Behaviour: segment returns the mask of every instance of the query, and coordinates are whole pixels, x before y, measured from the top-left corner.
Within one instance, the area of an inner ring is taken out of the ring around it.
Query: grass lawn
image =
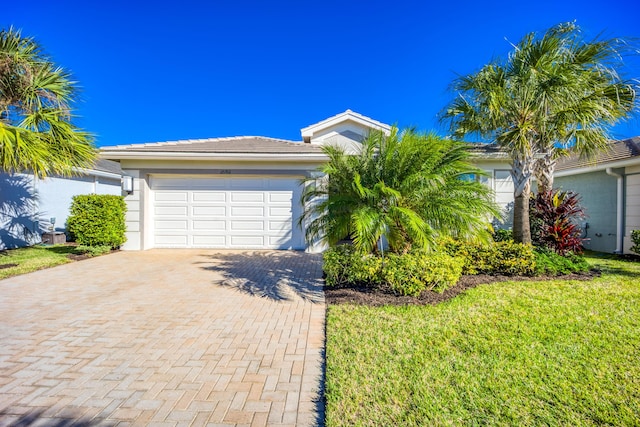
[[[589,261],[603,270],[603,276],[592,281],[506,282],[479,286],[452,300],[435,306],[391,306],[375,308],[349,305],[329,306],[327,325],[327,371],[326,376],[327,426],[515,425],[585,426],[594,425],[640,425],[640,263],[620,261],[589,255]]]
[[[34,246],[32,247],[0,251],[0,279],[2,279],[66,263],[71,261],[67,255],[73,253],[74,246],[54,245],[52,246]],[[17,265],[6,267],[12,264]]]

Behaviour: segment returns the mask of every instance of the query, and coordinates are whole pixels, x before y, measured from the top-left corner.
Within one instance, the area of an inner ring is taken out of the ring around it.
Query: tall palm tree
[[[399,135],[394,127],[389,136],[374,130],[363,142],[359,153],[351,154],[339,147],[330,145],[322,148],[330,160],[320,169],[326,179],[308,178],[302,200],[305,210],[300,223],[306,223],[306,238],[310,242],[320,239],[332,246],[345,238],[352,238],[355,246],[362,252],[374,252],[382,236],[388,241],[390,251],[404,252],[413,247],[430,248],[437,237],[450,236],[465,238],[487,238],[490,221],[498,214],[490,189],[471,177],[483,175],[482,171],[470,165],[468,145],[429,134],[408,130]]]
[[[92,165],[96,154],[91,135],[72,124],[71,105],[76,99],[76,86],[66,71],[55,65],[32,38],[23,37],[20,32],[11,28],[0,32],[0,170],[7,172],[29,171],[42,178],[50,174],[68,175],[74,173],[74,169]]]
[[[512,163],[511,175],[514,183],[514,240],[530,244],[529,203],[532,177],[537,176],[539,189],[543,191],[552,186],[556,158],[575,149],[583,155],[589,155],[606,146],[608,127],[631,114],[636,107],[635,83],[623,81],[617,71],[621,64],[617,60],[627,46],[621,39],[584,41],[574,23],[559,25],[548,30],[541,37],[531,32],[519,42],[506,60],[498,60],[483,67],[479,72],[456,79],[452,88],[460,93],[445,110],[444,118],[450,121],[452,130],[456,136],[461,137],[474,133],[498,143],[511,155]]]

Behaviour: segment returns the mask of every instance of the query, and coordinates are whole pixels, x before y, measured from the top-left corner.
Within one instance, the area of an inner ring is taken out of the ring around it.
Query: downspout
[[[613,172],[613,169],[607,166],[606,170],[606,174],[613,177],[617,178],[617,204],[616,211],[617,209],[616,226],[616,249],[614,253],[619,254],[623,254],[623,246],[624,228],[623,219],[624,212],[623,189],[623,175]]]

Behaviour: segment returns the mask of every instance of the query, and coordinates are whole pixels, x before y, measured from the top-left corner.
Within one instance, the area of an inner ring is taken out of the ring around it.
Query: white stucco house
[[[41,233],[52,230],[64,232],[73,196],[81,194],[121,194],[121,175],[119,163],[107,160],[98,160],[92,168],[77,170],[76,175],[69,177],[50,176],[41,180],[28,173],[12,174],[0,173],[0,250],[32,245],[41,242]]]
[[[338,144],[347,148],[354,147],[373,129],[389,133],[390,126],[349,110],[302,129],[300,142],[254,136],[188,140],[102,147],[101,157],[120,162],[123,174],[133,178],[133,190],[125,199],[127,206],[125,250],[143,250],[155,248],[293,249],[315,251],[318,247],[306,244],[303,230],[297,224],[303,209],[299,202],[302,190],[301,179],[312,175],[327,159],[320,148],[325,144]],[[499,202],[505,206],[510,200],[506,195],[514,192],[510,183],[508,158],[497,149],[477,149],[476,162],[491,175],[485,182],[496,190]]]

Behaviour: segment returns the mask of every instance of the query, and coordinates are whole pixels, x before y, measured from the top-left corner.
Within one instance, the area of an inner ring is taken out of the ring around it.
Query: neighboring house
[[[107,160],[98,160],[93,168],[79,170],[77,176],[63,177],[54,176],[43,179],[37,179],[31,174],[0,174],[0,250],[32,245],[40,242],[42,233],[48,231],[65,231],[66,223],[73,196],[81,194],[121,194],[121,173],[119,163]]]
[[[102,147],[101,154],[103,158],[120,161],[124,176],[133,177],[133,191],[125,198],[127,205],[127,241],[122,248],[128,250],[144,250],[152,248],[231,248],[319,250],[319,246],[307,245],[304,238],[304,224],[297,226],[302,210],[300,199],[302,188],[301,179],[317,174],[317,170],[327,159],[320,147],[325,144],[337,144],[351,150],[372,130],[390,132],[390,126],[349,110],[342,113],[302,129],[302,141],[289,141],[264,137],[240,137],[190,140]],[[491,175],[485,182],[501,194],[504,184],[504,171],[509,171],[508,158],[496,149],[477,149],[477,164]]]
[[[599,153],[594,160],[583,160],[576,156],[560,160],[556,168],[554,187],[573,191],[580,194],[588,217],[582,223],[584,237],[588,239],[585,243],[586,248],[603,252],[630,253],[631,242],[630,235],[632,230],[640,229],[640,136],[628,139],[612,142],[610,150]]]

